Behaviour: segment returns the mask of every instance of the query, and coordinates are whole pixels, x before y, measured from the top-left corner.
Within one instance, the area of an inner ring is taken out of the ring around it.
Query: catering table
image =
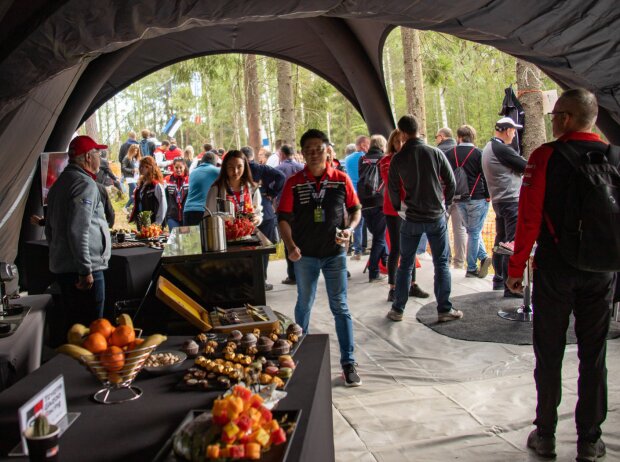
[[[146,292],[153,273],[161,257],[162,251],[146,247],[136,247],[138,248],[112,249],[108,270],[104,272],[106,287],[106,307],[112,307],[115,302],[119,300],[142,298]],[[49,250],[47,240],[29,241],[24,244],[22,263],[24,267],[19,269],[25,272],[25,289],[30,295],[43,293],[54,280],[54,275],[50,273],[48,264]]]
[[[43,333],[45,321],[46,311],[52,304],[52,298],[49,294],[23,297],[11,301],[11,304],[19,304],[31,306],[30,311],[13,334],[7,337],[0,338],[0,363],[2,367],[0,385],[0,390],[32,372],[39,367],[41,359]],[[12,318],[7,318],[8,322]]]
[[[115,405],[96,404],[90,396],[101,387],[96,379],[73,359],[58,355],[0,395],[0,461],[15,460],[5,457],[19,439],[16,409],[60,374],[64,375],[69,412],[78,412],[82,414],[60,439],[60,457],[63,462],[80,461],[149,461],[154,457],[190,409],[207,409],[219,393],[213,392],[174,390],[183,372],[153,377],[142,371],[135,383],[145,392],[138,400]],[[279,410],[303,410],[288,455],[288,461],[316,461],[327,462],[335,460],[333,434],[329,349],[328,335],[307,335],[294,357],[299,364],[287,388],[288,396],[277,405]],[[186,337],[171,337],[160,349],[178,348]]]

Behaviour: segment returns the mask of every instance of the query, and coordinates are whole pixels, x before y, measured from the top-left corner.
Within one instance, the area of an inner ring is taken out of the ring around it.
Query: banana
[[[83,339],[86,336],[90,333],[90,329],[82,324],[73,324],[67,334],[67,340],[69,344],[78,345],[78,346],[82,345]]]
[[[128,314],[124,313],[123,313],[116,318],[116,323],[118,326],[125,325],[129,326],[133,329],[134,327],[132,319]]]
[[[83,362],[83,357],[88,360],[94,359],[94,355],[88,350],[80,346],[73,344],[64,344],[57,348],[56,352],[67,355],[79,361]]]
[[[148,336],[143,343],[139,345],[140,350],[141,349],[146,348],[153,345],[157,346],[166,341],[167,340],[167,336],[160,334],[153,334],[149,336]]]

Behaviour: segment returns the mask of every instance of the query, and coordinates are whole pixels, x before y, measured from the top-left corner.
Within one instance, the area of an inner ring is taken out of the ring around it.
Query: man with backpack
[[[488,211],[490,200],[482,167],[482,151],[474,145],[476,134],[475,129],[468,125],[463,125],[457,129],[457,137],[458,145],[451,149],[444,152],[454,172],[456,187],[454,200],[465,225],[468,237],[467,244],[467,268],[465,277],[473,277],[486,278],[492,260],[487,254],[481,233]],[[480,268],[476,265],[480,260]]]
[[[387,248],[385,239],[386,225],[385,216],[383,212],[383,203],[384,185],[381,179],[378,163],[383,158],[387,143],[386,138],[380,135],[371,135],[369,151],[359,159],[358,164],[359,179],[357,185],[358,196],[362,207],[362,215],[372,236],[372,243],[368,266],[369,276],[369,282],[379,282],[387,277],[379,273],[379,260],[387,261]]]
[[[516,227],[521,177],[525,169],[526,161],[511,147],[517,128],[523,128],[508,117],[503,117],[495,123],[495,134],[483,149],[482,158],[482,165],[496,218],[496,234],[494,244],[494,248],[498,247],[501,242],[513,242]],[[504,284],[507,278],[508,256],[495,251],[492,258],[494,270],[493,290],[503,290],[505,298],[514,296]]]
[[[142,157],[150,156],[153,157],[156,146],[154,142],[149,139],[151,132],[147,129],[142,129],[141,134],[142,138],[139,144]]]
[[[537,389],[536,428],[528,435],[527,445],[542,456],[555,457],[555,433],[562,388],[561,371],[570,313],[574,314],[579,359],[578,400],[575,412],[577,432],[577,461],[595,461],[605,455],[605,446],[601,438],[601,426],[607,414],[606,339],[610,323],[610,313],[613,291],[614,271],[620,270],[620,172],[620,150],[605,143],[592,130],[599,111],[595,95],[585,89],[573,89],[563,93],[556,103],[551,114],[555,142],[543,144],[532,153],[528,161],[521,190],[514,254],[510,259],[507,284],[510,291],[521,292],[523,275],[534,241],[538,243],[536,251],[532,301],[534,306],[533,345],[536,361],[534,375]]]

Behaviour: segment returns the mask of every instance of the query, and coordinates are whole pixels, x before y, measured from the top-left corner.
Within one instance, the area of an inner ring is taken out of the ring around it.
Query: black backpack
[[[475,189],[480,178],[479,174],[474,185],[470,192],[469,188],[467,175],[463,168],[471,154],[473,153],[475,148],[472,148],[460,165],[457,154],[457,149],[455,146],[454,151],[454,155],[456,164],[456,168],[454,170],[454,174],[456,186],[455,188],[454,201],[465,201],[470,199]]]
[[[620,173],[619,169],[620,153],[617,148],[610,145],[605,152],[593,150],[581,153],[568,143],[554,142],[549,144],[568,161],[573,168],[566,191],[563,222],[553,225],[547,213],[544,214],[545,221],[562,257],[572,266],[583,271],[598,272],[620,272]]]
[[[380,175],[378,163],[381,159],[373,159],[363,156],[361,159],[361,164],[359,173],[359,177],[357,185],[357,190],[358,196],[361,202],[369,202],[379,198],[383,197],[383,183]]]

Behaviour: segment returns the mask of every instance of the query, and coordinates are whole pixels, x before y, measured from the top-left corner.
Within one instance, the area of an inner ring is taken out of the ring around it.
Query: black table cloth
[[[141,298],[145,295],[153,273],[159,262],[162,254],[161,250],[154,249],[147,247],[139,247],[123,249],[113,249],[111,255],[108,268],[104,273],[106,284],[106,308],[112,308],[116,301],[121,300]],[[24,274],[24,287],[30,295],[44,293],[49,286],[54,280],[54,276],[49,270],[49,257],[48,244],[44,239],[39,241],[29,241],[24,244],[22,263]]]
[[[60,374],[64,374],[68,411],[82,414],[60,439],[60,454],[62,462],[82,461],[149,461],[154,457],[190,409],[208,409],[219,393],[198,391],[176,391],[175,386],[182,377],[182,373],[152,377],[143,371],[134,383],[144,391],[138,400],[115,405],[104,405],[93,402],[91,397],[101,386],[91,373],[72,359],[59,355],[0,395],[0,460],[17,460],[5,457],[19,440],[17,410],[20,406]],[[315,461],[327,462],[335,460],[331,398],[331,380],[328,335],[307,335],[295,356],[299,364],[287,388],[288,396],[277,405],[279,410],[302,410],[301,417],[289,451],[288,461]],[[160,349],[178,349],[185,337],[171,337]]]

